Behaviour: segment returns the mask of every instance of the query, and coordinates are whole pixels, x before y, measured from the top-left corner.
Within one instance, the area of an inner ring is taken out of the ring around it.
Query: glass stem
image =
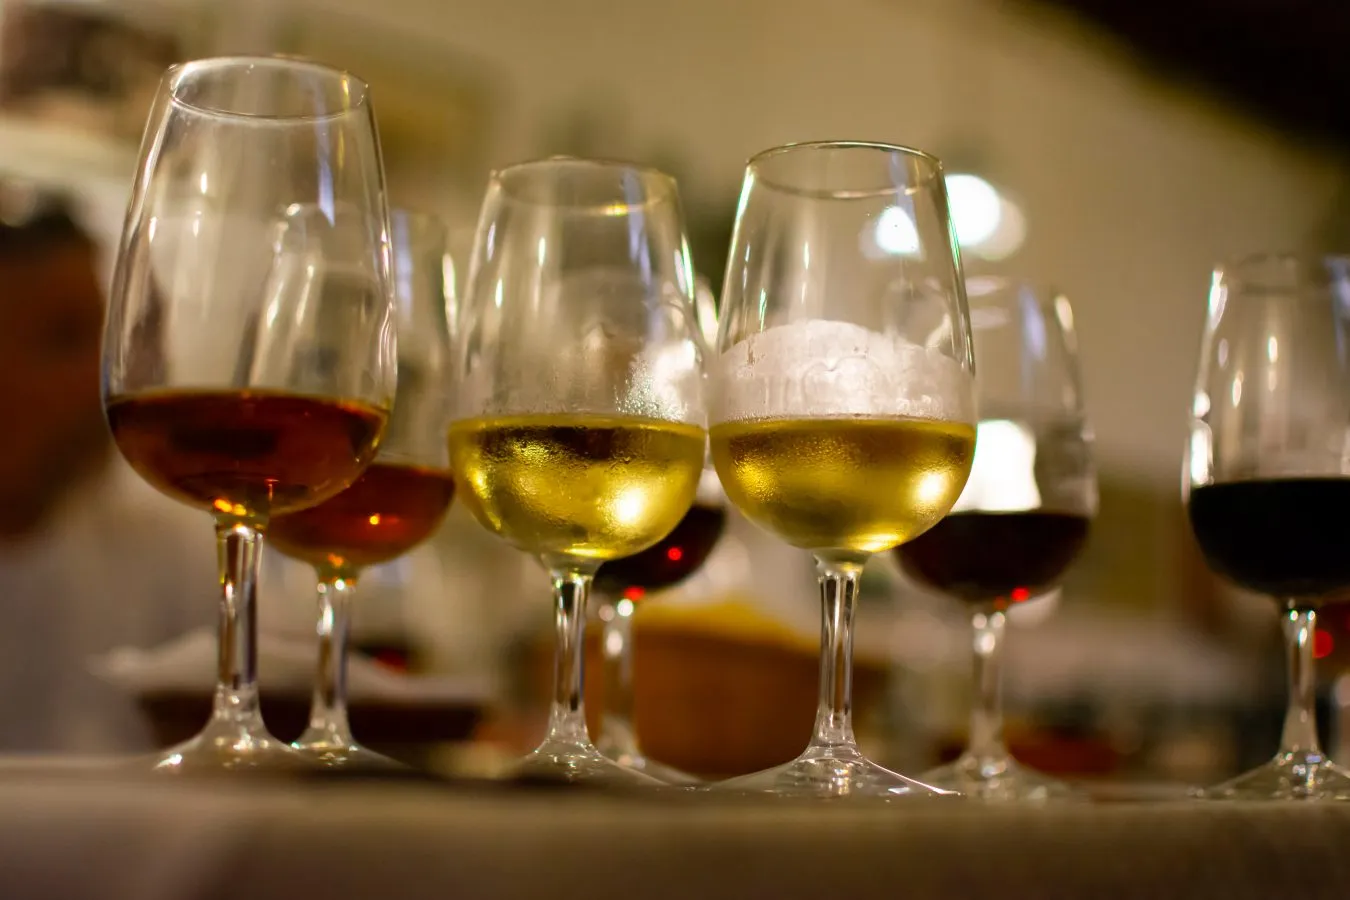
[[[354,744],[347,713],[347,672],[351,601],[357,586],[356,577],[331,572],[321,573],[317,586],[318,613],[316,631],[318,642],[317,669],[308,727],[295,743],[312,748],[348,748]]]
[[[217,684],[209,733],[265,737],[266,731],[261,715],[257,677],[257,631],[256,604],[257,584],[263,546],[263,534],[257,529],[238,521],[219,521],[216,528],[221,594],[219,626]]]
[[[1316,678],[1314,656],[1316,613],[1310,609],[1288,608],[1284,615],[1283,629],[1286,642],[1288,673],[1288,705],[1281,738],[1280,754],[1320,758],[1322,754],[1317,733],[1315,704],[1316,694]]]
[[[852,651],[853,623],[860,577],[863,567],[863,562],[818,559],[818,567],[822,604],[822,631],[818,705],[811,745],[808,751],[856,751],[852,719]]]
[[[593,574],[571,568],[552,568],[556,634],[553,701],[551,705],[548,735],[545,742],[590,746],[583,700],[584,672],[584,639],[586,606]]]
[[[615,601],[606,598],[601,610],[601,619],[603,623],[602,644],[602,655],[604,666],[602,725],[598,748],[612,758],[633,757],[639,755],[633,720],[634,701],[633,684],[632,620],[636,605],[626,598]]]
[[[1006,614],[999,609],[987,608],[977,612],[972,616],[973,634],[973,681],[976,694],[971,714],[969,743],[966,755],[982,764],[1006,762],[1008,752],[1004,737],[1002,697],[1002,666]]]

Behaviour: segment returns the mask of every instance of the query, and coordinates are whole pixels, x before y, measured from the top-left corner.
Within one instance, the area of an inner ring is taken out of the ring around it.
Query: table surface
[[[915,900],[1147,898],[1276,900],[1350,897],[1350,804],[1242,804],[1172,801],[1001,808],[952,799],[884,805],[838,802],[789,802],[682,793],[609,796],[585,789],[361,780],[284,780],[238,773],[207,779],[188,779],[60,765],[12,765],[0,763],[0,896],[8,900],[121,900],[421,898],[585,898],[591,900],[754,898],[878,898]]]

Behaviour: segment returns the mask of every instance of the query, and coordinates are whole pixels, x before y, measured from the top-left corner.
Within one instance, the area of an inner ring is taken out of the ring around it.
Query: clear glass
[[[449,406],[445,391],[455,300],[447,275],[446,228],[433,216],[396,209],[390,215],[399,374],[398,387],[388,426],[374,462],[351,487],[320,505],[273,518],[267,531],[270,544],[281,553],[314,566],[317,579],[317,673],[308,729],[292,745],[322,765],[347,769],[388,769],[399,764],[358,744],[351,733],[347,704],[347,663],[351,605],[363,569],[395,560],[428,539],[441,524],[454,493],[446,440]],[[320,297],[349,289],[349,264],[340,244],[326,249],[337,251],[321,258],[312,252],[297,254],[293,288]],[[295,215],[323,219],[325,211],[309,206]]]
[[[264,533],[271,516],[321,503],[353,483],[373,459],[394,396],[396,368],[383,170],[367,85],[346,73],[294,59],[234,57],[195,61],[172,67],[164,76],[150,114],[120,245],[104,337],[104,399],[109,425],[121,453],[143,479],[169,496],[213,514],[219,548],[221,593],[218,680],[211,719],[200,736],[155,758],[154,767],[171,772],[302,765],[303,758],[268,734],[259,712],[256,661],[257,578]],[[345,245],[351,289],[322,297],[282,289],[295,275],[296,244],[318,247],[340,235]],[[314,204],[328,213],[322,221],[296,218],[295,211]]]
[[[1053,592],[1085,543],[1097,505],[1097,485],[1091,450],[1092,439],[1082,397],[1072,310],[1067,298],[1015,279],[970,276],[966,283],[974,343],[980,423],[972,474],[950,515],[918,538],[897,548],[896,555],[905,574],[921,585],[968,604],[972,610],[975,701],[967,749],[954,763],[925,773],[920,780],[979,799],[1039,801],[1075,797],[1068,785],[1017,765],[1004,742],[1001,694],[1001,673],[1007,609]]]
[[[867,559],[917,536],[945,516],[966,484],[975,444],[973,362],[966,297],[940,161],[919,151],[880,143],[828,142],[786,146],[757,155],[747,166],[723,289],[717,355],[710,365],[710,453],[728,497],[750,520],[817,558],[822,603],[822,645],[819,703],[813,738],[801,756],[784,766],[721,783],[726,789],[795,795],[884,798],[940,793],[864,758],[855,742],[851,709],[852,633],[859,577]]]
[[[651,547],[674,529],[693,503],[705,457],[702,354],[692,303],[694,286],[675,181],[663,173],[620,163],[558,157],[514,166],[493,174],[481,212],[451,376],[457,401],[450,433],[451,460],[463,502],[483,526],[543,560],[553,579],[556,635],[555,689],[547,737],[515,770],[523,778],[600,781],[616,785],[656,785],[660,782],[600,755],[588,736],[582,701],[584,622],[592,578],[601,564]]]
[[[1314,635],[1318,608],[1350,589],[1350,520],[1340,513],[1350,498],[1350,333],[1350,258],[1261,255],[1217,268],[1211,285],[1182,484],[1193,532],[1211,570],[1242,588],[1272,597],[1283,611],[1288,660],[1288,705],[1280,747],[1271,762],[1202,793],[1206,798],[1246,800],[1318,800],[1350,798],[1350,775],[1329,760],[1318,742],[1315,713]]]

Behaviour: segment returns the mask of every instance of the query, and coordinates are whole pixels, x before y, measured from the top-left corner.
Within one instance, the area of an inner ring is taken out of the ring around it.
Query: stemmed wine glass
[[[374,457],[394,395],[396,368],[383,170],[367,85],[349,74],[296,59],[234,57],[193,61],[167,70],[150,115],[119,250],[104,338],[103,389],[108,422],[120,452],[143,479],[172,498],[211,512],[215,519],[222,585],[218,677],[211,719],[200,736],[157,757],[156,768],[175,771],[297,764],[299,755],[269,735],[259,712],[256,667],[256,585],[265,529],[271,517],[321,503],[355,481]],[[290,264],[287,213],[296,204],[316,204],[326,212],[325,227],[347,234],[352,290],[298,300],[268,289]]]
[[[449,434],[451,461],[462,501],[482,525],[542,560],[552,575],[556,633],[555,687],[547,738],[516,768],[519,776],[654,785],[660,783],[597,752],[588,735],[581,697],[585,608],[594,574],[606,562],[633,555],[657,543],[677,526],[694,501],[705,457],[702,360],[691,301],[694,287],[675,181],[662,172],[620,163],[556,157],[512,166],[493,174],[481,212],[451,376],[459,397]]]
[[[349,488],[317,506],[273,517],[267,532],[270,544],[283,554],[313,566],[317,577],[318,615],[318,666],[308,728],[292,745],[323,765],[346,768],[386,768],[399,765],[359,744],[353,738],[347,712],[347,668],[350,607],[363,569],[399,558],[432,535],[448,510],[454,491],[446,441],[449,405],[445,390],[453,300],[445,285],[446,241],[444,226],[433,216],[396,209],[390,215],[398,345],[398,388],[388,426],[374,462]],[[341,243],[316,246],[302,240],[295,255],[295,277],[284,280],[279,289],[303,293],[292,304],[321,301],[352,289],[351,265]],[[292,225],[297,233],[308,233],[317,221],[322,232],[327,213],[316,205],[294,211]]]
[[[800,757],[784,766],[721,783],[724,788],[792,795],[889,797],[937,792],[867,760],[855,743],[851,708],[852,628],[860,574],[869,557],[914,538],[946,516],[966,483],[975,446],[973,368],[965,293],[940,162],[925,153],[883,143],[821,142],[785,146],[761,153],[748,162],[724,283],[717,357],[710,367],[710,447],[717,472],[731,502],[755,523],[816,557],[822,600],[822,648],[819,702],[813,737]]]
[[[1350,589],[1350,521],[1344,513],[1350,486],[1350,258],[1258,254],[1218,268],[1213,277],[1193,403],[1191,428],[1182,488],[1193,532],[1210,569],[1240,587],[1272,597],[1281,607],[1288,658],[1289,698],[1279,751],[1270,762],[1202,793],[1211,799],[1350,799],[1350,773],[1331,763],[1319,745],[1315,715],[1314,636],[1318,607]]]
[[[967,749],[955,762],[919,776],[925,782],[983,800],[1043,800],[1075,796],[1067,785],[1017,765],[1003,737],[1001,673],[1006,612],[1011,606],[1052,592],[1083,546],[1097,505],[1097,488],[1091,453],[1091,438],[1081,392],[1072,310],[1065,296],[1042,292],[1022,281],[995,277],[970,277],[966,283],[976,363],[979,414],[978,439],[971,476],[951,513],[927,532],[896,549],[901,568],[910,578],[972,607],[975,699]]]

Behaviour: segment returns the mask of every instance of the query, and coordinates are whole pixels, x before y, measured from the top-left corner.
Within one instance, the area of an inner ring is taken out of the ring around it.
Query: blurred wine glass
[[[595,781],[617,785],[659,785],[658,781],[600,755],[588,736],[582,701],[582,672],[586,605],[593,578],[602,564],[639,553],[666,537],[684,518],[695,498],[705,458],[702,353],[691,301],[694,288],[676,183],[662,172],[620,163],[558,158],[511,166],[493,175],[482,209],[455,355],[456,412],[449,431],[451,459],[464,504],[484,527],[543,560],[552,577],[556,635],[555,687],[547,737],[515,770],[519,777]]]
[[[212,717],[200,736],[157,757],[156,768],[173,771],[299,764],[301,757],[267,732],[259,710],[256,653],[256,588],[264,534],[272,517],[319,504],[353,484],[373,459],[394,397],[396,367],[383,170],[367,85],[347,73],[295,59],[235,57],[192,61],[167,70],[149,118],[120,246],[104,336],[104,400],[110,429],[121,454],[144,480],[172,498],[211,513],[215,519],[222,590],[218,671]],[[348,290],[312,296],[273,289],[295,273],[295,241],[319,245],[341,235],[350,276]],[[325,216],[306,218],[300,235],[294,210],[315,205]]]
[[[1051,594],[1082,548],[1097,505],[1097,488],[1091,453],[1091,437],[1082,400],[1072,310],[1067,298],[1014,279],[972,276],[966,283],[974,346],[979,415],[978,438],[971,476],[951,513],[924,534],[895,549],[902,571],[915,581],[972,608],[975,700],[967,748],[954,763],[923,774],[920,780],[983,800],[1043,800],[1074,796],[1068,785],[1020,766],[1009,753],[1003,734],[1001,679],[1006,612],[1013,606]]]
[[[441,522],[455,494],[445,437],[449,407],[445,382],[454,302],[445,282],[447,256],[444,225],[433,216],[397,209],[389,215],[398,344],[398,387],[387,430],[374,462],[349,488],[315,507],[273,517],[268,529],[269,543],[282,554],[313,566],[318,582],[318,665],[309,726],[292,745],[323,765],[346,768],[388,768],[396,763],[360,745],[353,737],[347,712],[347,667],[351,606],[362,570],[399,558],[430,537]],[[351,263],[342,241],[315,248],[304,241],[296,248],[296,277],[280,288],[305,294],[290,303],[334,302],[333,296],[351,289]],[[295,220],[324,220],[327,213],[312,205],[294,212]]]
[[[1316,727],[1314,645],[1318,610],[1324,603],[1343,598],[1350,587],[1350,521],[1343,512],[1350,499],[1350,334],[1350,258],[1260,254],[1217,268],[1213,277],[1192,410],[1182,489],[1192,530],[1210,569],[1240,587],[1271,597],[1281,607],[1288,660],[1289,698],[1279,750],[1269,763],[1203,792],[1206,798],[1244,800],[1307,800],[1350,799],[1350,774],[1331,762],[1320,746]]]
[[[810,796],[892,797],[935,794],[934,789],[868,761],[856,745],[852,717],[852,622],[862,569],[870,557],[917,537],[947,514],[967,481],[975,443],[972,359],[964,288],[939,160],[924,153],[892,145],[858,142],[822,142],[781,147],[758,154],[747,165],[723,289],[716,359],[710,365],[710,450],[727,497],[749,520],[816,557],[822,605],[820,692],[813,737],[801,756],[786,765],[722,783],[724,789]]]

